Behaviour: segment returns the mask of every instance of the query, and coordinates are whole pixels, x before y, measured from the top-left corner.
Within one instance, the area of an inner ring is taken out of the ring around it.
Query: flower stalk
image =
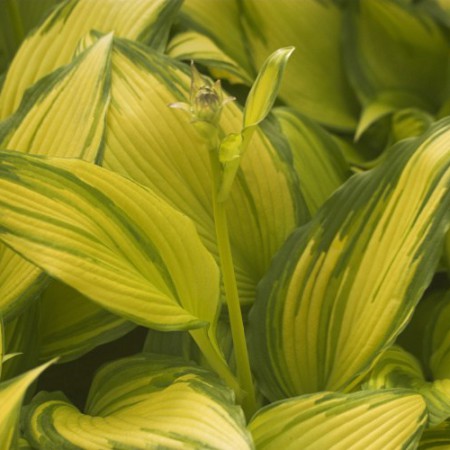
[[[220,159],[220,147],[223,140],[222,132],[219,126],[219,121],[223,106],[234,99],[234,97],[224,97],[219,80],[214,83],[207,79],[203,79],[193,64],[191,64],[192,76],[190,98],[190,104],[178,102],[169,106],[183,110],[190,114],[193,124],[207,144],[213,181],[212,201],[216,235],[223,284],[228,310],[237,371],[237,377],[243,396],[237,393],[242,399],[242,408],[249,419],[257,409],[255,392],[250,365],[242,314],[234,267],[227,222],[226,207],[226,202],[219,198],[221,183],[223,176],[223,166]]]

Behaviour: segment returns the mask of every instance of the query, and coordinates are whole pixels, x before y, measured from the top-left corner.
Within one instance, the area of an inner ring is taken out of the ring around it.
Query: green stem
[[[196,330],[190,330],[190,334],[200,349],[203,355],[211,367],[226,383],[235,393],[238,402],[241,402],[243,397],[243,393],[239,383],[235,376],[233,374],[226,362],[215,349],[210,338],[208,336],[204,329],[200,329]]]
[[[225,202],[218,201],[218,183],[220,179],[220,163],[218,160],[216,152],[210,151],[210,161],[214,183],[213,188],[213,204],[215,227],[224,288],[228,309],[236,363],[237,371],[237,377],[241,387],[246,392],[242,402],[242,406],[248,418],[251,417],[257,408],[252,376],[250,366],[242,315],[239,298],[229,237],[225,205]]]

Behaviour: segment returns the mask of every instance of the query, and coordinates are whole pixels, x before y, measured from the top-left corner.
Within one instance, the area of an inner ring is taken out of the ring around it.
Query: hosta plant
[[[155,449],[160,448],[365,450],[450,448],[450,236],[450,83],[450,4],[445,0],[126,0],[6,0],[0,3],[0,342],[0,449]]]

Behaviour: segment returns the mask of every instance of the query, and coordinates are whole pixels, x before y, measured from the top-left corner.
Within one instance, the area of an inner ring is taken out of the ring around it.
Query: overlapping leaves
[[[448,224],[450,169],[449,120],[443,120],[419,139],[404,142],[392,148],[385,162],[372,171],[353,177],[327,201],[308,225],[298,230],[288,239],[259,288],[258,296],[252,316],[252,354],[265,394],[272,399],[329,389],[336,390],[348,388],[369,369],[378,353],[391,343],[403,327],[430,281],[438,264],[441,246]]]
[[[260,124],[235,104],[227,104],[222,114],[221,133],[237,138],[238,147],[222,148],[222,165],[235,161],[227,212],[241,301],[247,308],[254,301],[255,287],[269,267],[273,256],[295,228],[314,218],[287,240],[261,284],[252,316],[251,341],[255,374],[268,400],[315,392],[268,406],[253,419],[250,426],[257,448],[303,447],[338,448],[415,448],[425,422],[433,426],[425,432],[418,448],[435,448],[448,441],[448,424],[434,425],[448,416],[447,380],[427,384],[419,370],[397,361],[381,359],[364,387],[378,390],[351,394],[318,392],[322,390],[352,390],[403,328],[435,272],[448,219],[449,158],[449,121],[432,126],[433,114],[446,115],[448,41],[444,29],[448,24],[438,2],[360,1],[265,2],[228,0],[209,6],[202,0],[185,0],[168,52],[177,59],[198,58],[212,73],[249,86],[267,55],[281,46],[297,45],[280,98],[297,109],[277,108],[273,117]],[[8,377],[57,354],[68,360],[126,332],[135,322],[165,331],[150,331],[146,348],[169,349],[190,359],[192,352],[182,350],[188,333],[167,331],[188,329],[204,355],[197,359],[215,368],[241,394],[216,342],[226,335],[226,356],[232,355],[228,325],[217,331],[217,313],[220,306],[220,285],[211,201],[212,182],[206,146],[186,118],[166,106],[190,98],[188,68],[161,54],[181,2],[144,0],[137,2],[70,0],[60,4],[20,48],[7,75],[0,98],[0,135],[0,153],[2,240],[70,287],[54,280],[4,246],[0,250],[0,317],[7,316],[6,337],[11,350],[30,352],[17,364],[5,366]],[[251,449],[252,443],[231,393],[207,372],[179,360],[147,355],[113,363],[97,376],[84,415],[60,395],[40,394],[29,407],[25,421],[29,443],[42,449],[86,444],[92,439],[103,448],[154,445]],[[401,143],[370,164],[379,168],[346,181],[350,170],[332,136],[312,120],[341,132],[353,132],[358,124],[359,102],[363,108],[356,134],[357,145],[341,134],[338,141],[362,166],[372,152],[364,148],[375,126],[380,126],[382,145],[412,136],[422,137]],[[445,306],[430,316],[426,336],[425,364],[445,378],[448,365]],[[15,399],[5,411],[5,447],[17,442],[16,423],[24,391],[40,368],[9,382]],[[101,164],[126,178],[84,162],[20,155],[14,152],[80,158]],[[245,153],[240,151],[247,126],[256,133]],[[253,103],[270,109],[275,98],[259,96]],[[111,36],[108,32],[149,44],[152,48]],[[155,377],[144,388],[140,381],[154,369]],[[279,83],[280,73],[268,79],[268,86]],[[172,417],[163,423],[157,419],[160,413]],[[30,342],[37,327],[40,341]],[[31,448],[23,438],[19,446]],[[31,303],[40,293],[42,301]]]
[[[0,164],[1,182],[1,230],[2,240],[55,277],[65,282],[102,305],[144,325],[165,329],[184,329],[201,327],[214,321],[219,301],[219,274],[216,264],[201,242],[194,227],[188,219],[172,208],[150,191],[114,173],[83,161],[64,159],[47,160],[15,153],[3,152]]]
[[[96,376],[92,384],[84,415],[60,393],[40,393],[27,408],[25,416],[25,433],[30,442],[42,449],[67,448],[100,448],[105,449],[128,448],[176,448],[253,449],[253,444],[245,425],[243,413],[234,403],[233,393],[208,371],[175,358],[146,354],[115,361],[104,367]],[[53,429],[46,426],[49,422],[54,424]]]
[[[292,398],[284,401],[276,402],[260,410],[250,423],[249,428],[254,438],[257,448],[263,450],[275,450],[280,448],[294,450],[299,448],[324,449],[348,449],[363,450],[368,448],[393,450],[398,448],[415,449],[426,421],[425,404],[421,397],[400,388],[382,392],[361,392],[350,394],[324,392]],[[382,422],[377,419],[383,417]]]

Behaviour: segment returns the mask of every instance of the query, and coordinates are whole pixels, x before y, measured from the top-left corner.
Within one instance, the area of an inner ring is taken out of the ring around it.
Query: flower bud
[[[193,122],[206,122],[214,126],[218,124],[223,106],[227,103],[234,100],[234,97],[228,97],[224,98],[220,80],[213,83],[208,79],[202,77],[192,62],[191,62],[191,70],[192,74],[190,96],[190,104],[180,102],[171,104],[169,106],[187,111],[191,116]]]
[[[222,95],[220,83],[219,81],[212,86],[204,85],[199,88],[194,94],[192,101],[193,113],[196,119],[216,124],[219,120],[222,107]]]

